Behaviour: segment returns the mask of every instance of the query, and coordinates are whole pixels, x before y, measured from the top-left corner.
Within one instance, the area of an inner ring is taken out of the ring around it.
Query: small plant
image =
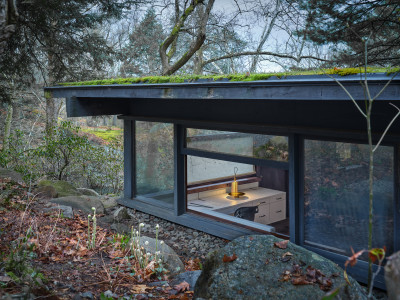
[[[28,242],[33,233],[31,226],[27,231],[25,236],[16,240],[12,244],[12,248],[9,254],[5,259],[4,264],[4,269],[9,277],[17,284],[22,284],[27,283],[30,285],[42,285],[43,281],[45,281],[43,274],[35,270],[30,264],[29,260],[36,255],[34,252],[35,244]]]
[[[92,207],[93,212],[93,216],[89,214],[88,217],[88,242],[87,240],[88,249],[94,249],[96,245],[96,233],[97,227],[96,208],[94,207]],[[91,228],[91,220],[92,222],[92,231]]]
[[[368,298],[372,300],[372,293],[374,280],[381,270],[382,264],[386,254],[386,247],[382,247],[384,248],[375,248],[368,250],[363,249],[355,253],[353,249],[351,248],[353,255],[350,257],[348,259],[345,263],[344,277],[345,277],[347,283],[350,285],[350,282],[347,275],[347,265],[348,267],[349,263],[352,268],[357,262],[358,256],[359,258],[362,254],[367,252],[369,258],[373,263],[378,262],[378,267],[376,271],[372,273],[371,283],[368,287]]]

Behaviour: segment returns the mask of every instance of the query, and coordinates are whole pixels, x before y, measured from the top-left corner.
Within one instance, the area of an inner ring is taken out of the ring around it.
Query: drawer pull
[[[266,215],[262,215],[260,216],[259,217],[259,218],[266,217]]]
[[[275,212],[278,213],[282,212],[282,210],[278,210],[278,211]]]
[[[267,202],[263,201],[258,204],[258,205],[265,204]]]
[[[281,197],[277,198],[275,199],[277,200],[281,200],[283,198]]]

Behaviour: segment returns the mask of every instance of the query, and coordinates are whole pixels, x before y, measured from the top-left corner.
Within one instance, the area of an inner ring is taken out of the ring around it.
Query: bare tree
[[[190,4],[186,7],[187,2],[184,3],[183,10],[180,9],[179,0],[175,0],[175,23],[172,30],[167,37],[161,44],[159,48],[159,53],[161,58],[162,68],[162,75],[170,75],[174,73],[187,63],[202,46],[206,38],[206,28],[212,7],[213,7],[215,0],[191,0]],[[203,5],[204,9],[203,13],[199,13],[200,16],[198,21],[198,25],[194,32],[193,38],[188,47],[187,51],[180,55],[180,57],[173,60],[173,57],[176,53],[176,46],[179,35],[184,29],[185,23],[189,17],[194,15],[194,12],[200,10]]]

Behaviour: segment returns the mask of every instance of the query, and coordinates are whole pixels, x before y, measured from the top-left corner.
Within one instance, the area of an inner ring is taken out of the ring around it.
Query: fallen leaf
[[[365,250],[357,251],[359,252],[355,253],[352,247],[351,250],[353,254],[352,256],[348,258],[349,259],[345,262],[345,266],[346,268],[349,263],[351,263],[349,264],[353,267],[357,262],[357,258],[365,252]]]
[[[183,291],[189,290],[190,284],[185,281],[184,281],[179,284],[174,286],[174,289],[178,291],[178,293],[181,292],[185,292]]]
[[[307,279],[304,275],[302,276],[293,278],[292,280],[292,284],[295,285],[308,285],[313,283],[307,280]]]
[[[228,256],[225,254],[224,253],[223,262],[232,262],[237,259],[237,256],[235,254],[234,252],[232,256]]]
[[[251,236],[249,238],[250,242],[251,241],[255,238]]]
[[[284,240],[280,242],[276,242],[275,241],[274,246],[281,249],[286,249],[287,247],[287,245],[289,241],[288,240]]]
[[[287,256],[293,256],[293,254],[289,252],[287,252],[283,254],[282,257],[283,258]]]
[[[137,294],[146,293],[146,288],[149,288],[145,285],[133,285],[130,289],[131,292]]]
[[[339,287],[335,289],[336,290],[331,291],[324,295],[322,299],[320,300],[333,300],[337,298],[335,297],[339,294],[340,290],[343,287]]]
[[[270,260],[268,259],[266,259],[265,264],[269,264]]]

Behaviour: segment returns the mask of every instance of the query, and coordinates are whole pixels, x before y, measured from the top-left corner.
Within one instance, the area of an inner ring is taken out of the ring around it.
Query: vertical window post
[[[301,174],[300,170],[301,162],[301,146],[300,137],[296,134],[291,134],[288,141],[289,145],[289,218],[290,222],[289,226],[290,230],[290,241],[297,244],[300,244],[301,240],[300,236],[301,232],[301,211],[302,211],[300,203],[300,186],[303,181],[300,176]]]
[[[135,121],[131,120],[124,120],[124,198],[128,199],[132,199],[135,194],[135,180],[136,176],[135,157],[136,157],[135,152],[135,141],[136,137],[135,130]]]
[[[183,148],[184,142],[184,130],[183,126],[178,124],[174,124],[174,178],[175,176],[174,185],[174,212],[176,216],[182,215],[186,210],[186,190],[185,183],[185,156],[181,153]]]

